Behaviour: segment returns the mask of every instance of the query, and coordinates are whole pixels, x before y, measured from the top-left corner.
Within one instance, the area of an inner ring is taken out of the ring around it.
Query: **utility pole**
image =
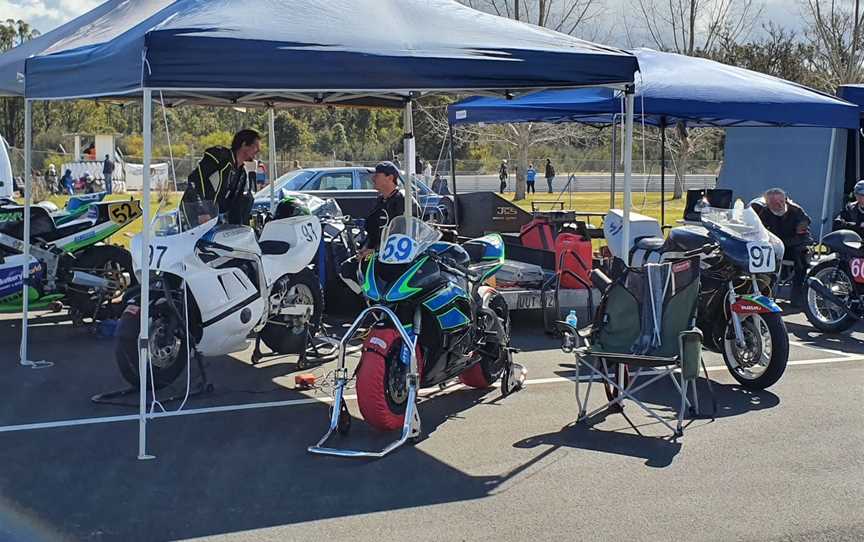
[[[514,8],[515,20],[518,21],[520,20],[520,0],[514,0]],[[857,0],[856,1],[856,7],[857,5]]]

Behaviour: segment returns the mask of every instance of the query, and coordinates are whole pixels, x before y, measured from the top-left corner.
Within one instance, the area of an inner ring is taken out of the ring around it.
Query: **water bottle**
[[[575,310],[570,310],[570,311],[565,320],[566,323],[573,328],[578,330],[578,318]]]

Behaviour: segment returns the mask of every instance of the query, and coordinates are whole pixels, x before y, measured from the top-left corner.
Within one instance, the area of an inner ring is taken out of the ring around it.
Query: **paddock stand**
[[[329,341],[325,340],[316,343],[316,338],[311,331],[308,322],[304,326],[304,332],[306,339],[305,346],[299,354],[299,357],[296,363],[298,369],[302,370],[323,364],[336,358],[338,353],[338,344],[333,344]],[[267,358],[283,356],[287,354],[276,352],[263,353],[261,350],[261,341],[260,336],[256,336],[254,350],[250,360],[254,367],[263,360]],[[329,348],[323,348],[326,344]]]
[[[91,402],[98,404],[106,404],[110,405],[136,407],[138,403],[129,403],[117,400],[134,394],[136,398],[140,390],[136,387],[129,387],[119,390],[107,392],[95,395],[91,397]],[[214,391],[214,385],[209,382],[203,359],[197,350],[192,353],[198,370],[199,377],[190,389],[189,398],[211,393]],[[168,397],[164,399],[157,399],[160,403],[165,403],[177,401],[182,401],[186,396],[185,390],[181,392],[174,392]]]
[[[338,365],[335,371],[336,386],[328,430],[316,445],[307,447],[308,452],[315,454],[345,457],[381,458],[403,445],[409,440],[416,441],[421,436],[421,423],[417,405],[420,378],[416,353],[416,339],[412,339],[395,314],[387,307],[376,305],[363,310],[358,316],[340,341],[338,355]],[[404,421],[399,439],[391,443],[380,451],[367,451],[325,447],[326,443],[334,433],[345,434],[350,428],[350,416],[345,404],[344,391],[349,379],[348,370],[346,366],[346,346],[369,314],[376,314],[391,320],[406,345],[411,344],[410,353],[409,371],[407,376],[408,394]]]

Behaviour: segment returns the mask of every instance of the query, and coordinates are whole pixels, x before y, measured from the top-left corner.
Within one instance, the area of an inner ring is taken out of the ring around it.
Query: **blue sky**
[[[46,32],[100,4],[102,0],[0,0],[0,21],[8,18],[23,19],[42,32]],[[801,32],[804,25],[800,13],[799,0],[762,0],[764,10],[760,23],[773,22],[778,25]],[[628,0],[595,0],[600,4],[604,5],[606,13],[601,24],[611,26],[611,35],[608,39],[616,45],[627,46],[623,41],[624,32],[620,22],[620,15],[629,4]],[[633,43],[634,46],[645,45],[650,47],[650,43]],[[759,29],[760,24],[756,24],[753,28]]]

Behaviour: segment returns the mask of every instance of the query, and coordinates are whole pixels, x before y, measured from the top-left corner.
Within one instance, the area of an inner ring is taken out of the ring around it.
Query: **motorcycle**
[[[739,201],[732,210],[701,206],[701,226],[690,225],[672,228],[666,241],[657,237],[635,238],[630,255],[631,265],[671,261],[701,253],[701,286],[696,324],[704,334],[706,347],[723,355],[724,361],[732,376],[743,386],[754,389],[766,389],[778,381],[784,372],[788,361],[789,348],[788,333],[779,307],[772,298],[772,289],[784,252],[783,243],[765,228],[754,211]]]
[[[84,317],[96,318],[133,283],[132,256],[122,247],[104,244],[104,240],[122,230],[143,214],[139,201],[128,200],[97,203],[90,204],[86,214],[73,221],[57,224],[45,208],[37,206],[31,207],[30,273],[28,293],[30,310],[54,309],[61,303],[67,304],[74,321],[80,322]],[[22,305],[24,250],[23,219],[25,210],[17,204],[0,205],[0,313],[20,312]]]
[[[809,322],[817,329],[826,333],[839,333],[847,330],[864,317],[864,258],[864,248],[861,237],[853,230],[839,230],[826,235],[821,242],[829,253],[809,270],[806,282],[806,297],[805,314]]]
[[[185,204],[182,209],[158,213],[152,227],[153,239],[147,250],[148,262],[140,261],[142,237],[137,235],[132,242],[133,265],[138,276],[147,268],[151,273],[149,339],[152,384],[157,390],[167,386],[179,376],[193,355],[200,363],[200,357],[219,356],[243,350],[248,347],[250,334],[256,335],[272,350],[279,353],[301,353],[305,348],[308,337],[315,332],[324,309],[318,280],[309,267],[318,249],[322,228],[316,216],[305,216],[268,220],[257,238],[253,227],[221,224],[218,210],[212,202]],[[139,385],[137,337],[139,333],[140,290],[129,292],[117,334],[116,361],[122,375],[133,388]]]
[[[383,233],[379,250],[371,256],[365,270],[363,293],[373,305],[361,312],[342,340],[339,363],[336,373],[336,393],[328,432],[309,452],[329,455],[381,457],[411,439],[415,441],[421,436],[420,418],[415,405],[419,387],[440,386],[457,377],[463,385],[474,388],[487,388],[500,378],[504,395],[522,388],[527,371],[513,360],[510,345],[510,323],[507,304],[496,290],[484,284],[485,280],[497,271],[504,259],[504,244],[500,235],[494,234],[459,244],[439,242],[442,233],[418,219],[408,219],[400,216],[393,219]],[[402,428],[401,438],[380,452],[363,452],[322,447],[334,431],[345,433],[350,427],[350,417],[344,403],[343,392],[349,379],[345,363],[345,346],[370,314],[377,317],[366,335],[356,373],[356,391],[359,410],[366,422],[377,429],[387,431]]]

